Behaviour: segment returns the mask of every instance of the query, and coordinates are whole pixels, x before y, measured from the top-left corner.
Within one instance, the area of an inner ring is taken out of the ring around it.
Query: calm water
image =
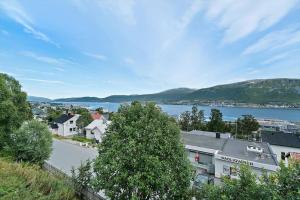
[[[285,120],[294,121],[300,121],[300,109],[267,108],[253,108],[231,107],[222,107],[202,106],[198,106],[198,109],[204,110],[205,116],[207,119],[209,116],[211,108],[216,108],[220,110],[223,114],[223,118],[226,120],[234,120],[240,116],[246,114],[250,114],[257,118],[268,118]],[[120,103],[106,103],[84,102],[69,102],[63,104],[81,105],[93,109],[101,107],[110,111],[116,111],[120,105]],[[162,110],[170,115],[180,115],[183,111],[191,110],[192,106],[188,105],[159,105],[162,109]]]

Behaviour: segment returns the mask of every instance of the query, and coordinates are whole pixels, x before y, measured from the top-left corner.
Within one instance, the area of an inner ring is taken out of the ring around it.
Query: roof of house
[[[284,146],[287,147],[300,148],[300,136],[295,134],[290,133],[278,132],[264,131],[266,132],[262,132],[262,140],[263,142],[267,142],[272,145]]]
[[[59,119],[54,120],[54,122],[62,124],[63,123],[64,123],[75,116],[76,115],[68,114],[64,114],[62,115],[58,118]]]
[[[217,150],[221,150],[223,147],[226,141],[226,139],[222,138],[218,138],[209,136],[201,135],[189,132],[182,132],[182,136],[183,142],[185,145],[189,145],[194,146],[206,148]]]
[[[237,139],[227,139],[226,144],[225,144],[223,149],[217,153],[220,155],[228,156],[240,159],[245,160],[261,163],[273,165],[278,165],[277,160],[275,155],[272,151],[270,147],[267,143],[263,142],[260,143]],[[262,148],[264,152],[260,155],[259,155],[255,152],[251,152],[247,150],[247,146],[250,146],[248,145],[258,146]]]
[[[50,126],[52,129],[58,129],[58,125],[54,123],[51,123]]]
[[[104,133],[109,123],[110,122],[102,119],[95,119],[97,120],[92,121],[89,125],[84,128],[87,130],[93,130],[97,128],[103,133]]]

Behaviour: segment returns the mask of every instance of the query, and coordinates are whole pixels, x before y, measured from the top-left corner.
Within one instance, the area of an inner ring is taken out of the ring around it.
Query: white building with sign
[[[278,163],[275,155],[270,147],[267,143],[261,143],[251,142],[243,140],[233,139],[229,137],[224,137],[217,133],[213,133],[210,135],[204,135],[200,133],[182,132],[182,139],[188,154],[188,157],[195,169],[196,181],[197,183],[197,177],[201,177],[200,183],[209,182],[213,179],[215,183],[219,183],[222,176],[229,176],[236,179],[239,166],[242,163],[250,166],[253,172],[255,172],[258,176],[262,174],[263,171],[270,172],[278,170]]]

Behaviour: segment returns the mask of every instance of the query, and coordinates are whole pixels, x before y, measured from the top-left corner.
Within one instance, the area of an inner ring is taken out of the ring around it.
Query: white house
[[[75,115],[71,114],[64,114],[54,121],[54,124],[51,125],[52,131],[56,134],[63,136],[69,136],[74,135],[78,133],[78,129],[76,123],[80,115],[76,114]]]
[[[109,125],[110,121],[108,121],[104,118],[100,118],[102,119],[96,119],[89,124],[89,125],[85,127],[86,133],[86,138],[91,139],[96,139],[96,141],[101,142],[104,135],[106,131],[107,126]]]
[[[285,156],[293,152],[300,153],[300,139],[299,135],[298,135],[291,133],[278,132],[268,131],[263,131],[261,134],[263,143],[264,142],[268,142],[270,145],[272,149],[277,156],[277,161],[285,160]]]

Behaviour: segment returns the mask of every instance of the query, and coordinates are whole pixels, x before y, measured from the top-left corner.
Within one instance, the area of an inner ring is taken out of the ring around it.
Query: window
[[[223,174],[228,175],[230,175],[230,167],[225,165],[223,167]]]
[[[281,152],[281,160],[285,160],[286,156],[285,152]]]
[[[70,130],[71,133],[73,129],[72,128],[68,129]]]
[[[70,124],[73,124],[73,121],[70,121]]]
[[[73,128],[73,131],[76,131],[76,128]]]

